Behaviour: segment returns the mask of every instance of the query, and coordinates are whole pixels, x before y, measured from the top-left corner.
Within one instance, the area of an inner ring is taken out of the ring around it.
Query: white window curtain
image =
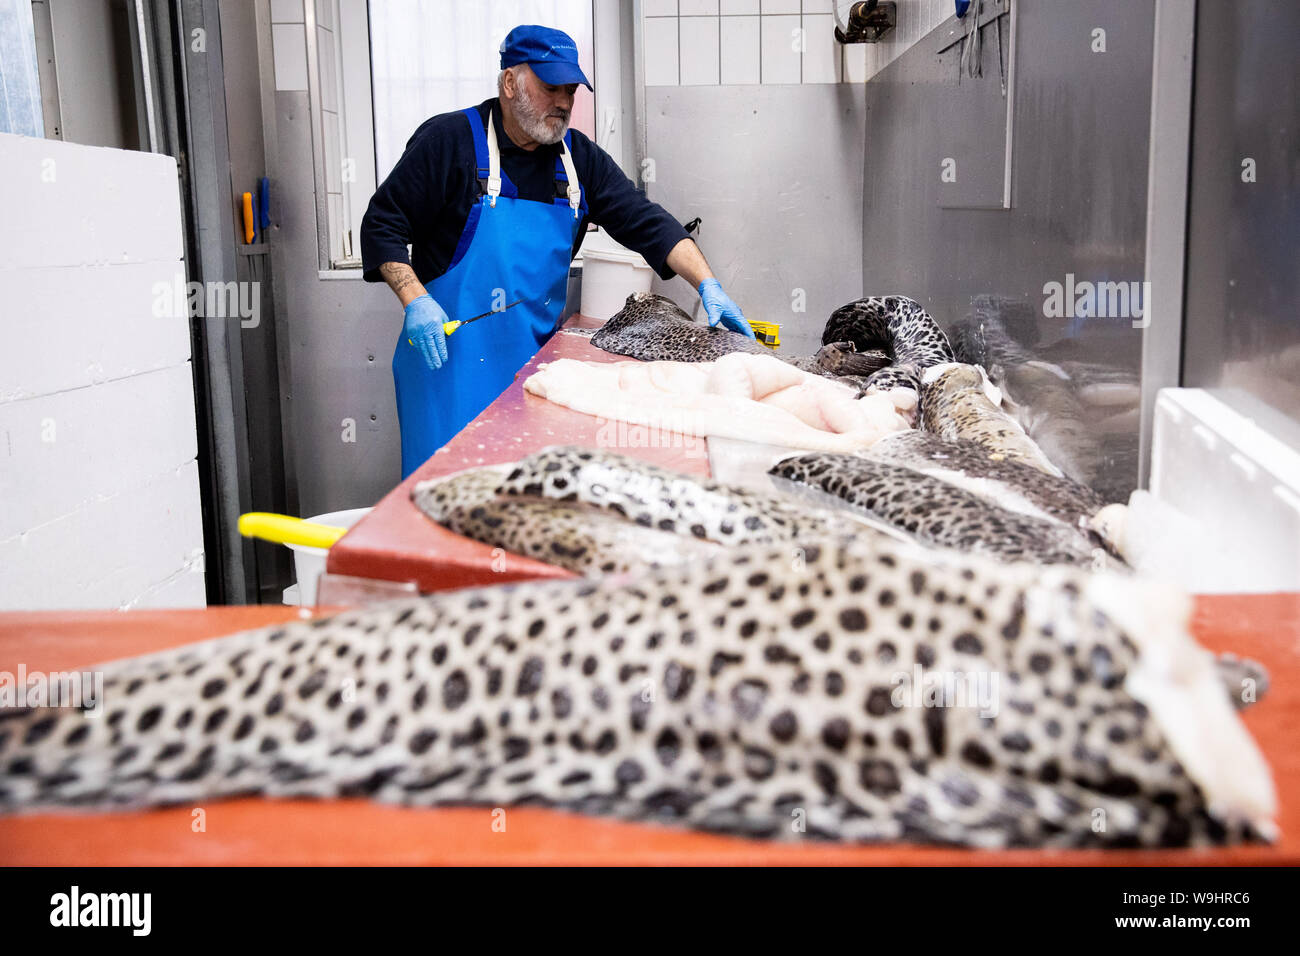
[[[426,118],[477,104],[495,95],[500,43],[513,27],[531,22],[569,32],[578,45],[580,65],[589,78],[593,77],[592,0],[369,0],[377,178],[382,181],[395,165],[412,133]],[[592,94],[580,85],[570,125],[592,137],[594,128],[594,104]]]

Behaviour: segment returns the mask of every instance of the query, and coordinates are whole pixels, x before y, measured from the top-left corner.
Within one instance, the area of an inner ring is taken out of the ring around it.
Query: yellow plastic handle
[[[271,513],[248,513],[240,516],[238,523],[238,529],[241,535],[282,544],[288,544],[328,549],[349,529],[305,521],[296,517]]]
[[[252,202],[252,196],[250,192],[244,192],[242,195],[242,208],[245,240],[246,244],[252,244],[255,236]]]

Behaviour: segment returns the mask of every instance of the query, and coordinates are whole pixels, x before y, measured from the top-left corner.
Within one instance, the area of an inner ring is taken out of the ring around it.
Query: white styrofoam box
[[[54,140],[0,133],[0,203],[7,228],[0,230],[0,276],[9,270],[51,266],[142,262],[166,260],[177,262],[183,257],[179,184],[175,158],[160,154],[88,146]]]
[[[108,381],[183,363],[190,358],[190,327],[184,311],[185,278],[181,262],[150,262],[113,265],[0,270],[0,302],[4,302],[4,319],[0,334],[0,404]],[[174,314],[166,314],[175,299],[180,306]]]
[[[834,17],[829,15],[805,15],[801,18],[806,37],[806,50],[803,57],[802,83],[838,83],[840,79],[840,45],[834,38]]]
[[[1191,561],[1174,576],[1189,590],[1200,592],[1263,592],[1300,590],[1300,453],[1206,390],[1194,388],[1166,388],[1158,393],[1155,410],[1150,489],[1155,498],[1198,523],[1204,535],[1197,543],[1205,561]]]
[[[162,472],[170,472],[196,458],[197,450],[191,366],[187,363],[98,385],[0,405],[0,436],[5,448],[4,466],[0,470],[0,542],[72,513],[97,500],[140,486]]]
[[[678,12],[678,0],[643,0],[642,11],[644,17],[655,17],[676,16]]]
[[[760,80],[760,18],[756,16],[720,17],[720,45],[721,49],[720,78],[723,85],[759,84]]]
[[[275,76],[275,87],[277,91],[308,91],[308,76],[304,24],[277,23],[272,25],[273,52]]]
[[[0,543],[0,608],[17,610],[116,608],[128,606],[183,569],[202,578],[202,531],[197,463],[193,461],[128,491],[96,500],[81,510]]]
[[[673,17],[647,18],[644,23],[645,73],[645,82],[647,86],[675,86],[679,83],[678,54],[678,19]]]
[[[842,46],[842,81],[849,83],[865,83],[868,77],[867,60],[867,50],[868,44],[847,44]]]
[[[271,0],[271,18],[273,23],[288,22],[296,22],[300,23],[304,21],[303,0]]]
[[[679,19],[680,39],[680,85],[717,85],[719,81],[719,17],[685,17]]]
[[[801,82],[801,54],[796,46],[797,31],[802,29],[801,16],[761,16],[761,83],[766,84],[797,84]]]
[[[719,11],[719,0],[679,0],[679,15],[684,16],[702,16],[717,15]]]
[[[761,12],[764,15],[775,14],[797,14],[802,11],[801,0],[761,0]]]
[[[720,0],[720,14],[729,16],[734,15],[756,15],[760,13],[760,0]]]
[[[126,609],[157,609],[206,607],[206,591],[205,576],[197,562],[194,567],[187,567],[174,573],[171,577],[147,590],[131,602]]]

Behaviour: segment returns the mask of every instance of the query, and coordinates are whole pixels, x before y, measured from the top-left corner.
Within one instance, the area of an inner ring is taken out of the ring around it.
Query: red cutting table
[[[243,799],[208,804],[205,832],[193,832],[191,807],[106,815],[56,814],[0,818],[0,864],[114,865],[339,864],[941,865],[1300,865],[1300,753],[1293,728],[1300,725],[1300,594],[1198,599],[1194,631],[1205,646],[1256,658],[1269,667],[1274,685],[1268,697],[1244,717],[1273,768],[1280,795],[1282,839],[1276,846],[1204,851],[988,852],[906,846],[856,847],[772,844],[525,808],[507,810],[505,833],[495,831],[490,810],[477,808],[411,809],[351,800],[310,802]],[[581,337],[559,333],[497,401],[440,452],[397,488],[331,549],[327,568],[333,573],[415,583],[427,591],[532,578],[569,576],[567,571],[513,555],[493,570],[491,549],[440,529],[418,512],[408,497],[414,482],[477,465],[513,460],[553,443],[599,444],[599,421],[524,394],[521,381],[540,363],[563,357],[617,362]],[[300,611],[281,607],[232,607],[190,611],[0,613],[0,670],[60,671],[145,653],[294,618]],[[619,449],[676,470],[709,474],[701,443],[686,451],[670,439],[659,447]],[[592,327],[579,317],[567,327]]]
[[[1282,839],[1278,844],[1207,851],[978,851],[894,845],[866,847],[774,844],[580,816],[534,808],[507,809],[505,832],[495,832],[489,808],[404,809],[357,800],[322,801],[241,799],[206,803],[206,831],[192,832],[192,807],[104,815],[52,814],[0,818],[0,864],[47,865],[310,865],[314,864],[679,865],[1300,865],[1300,749],[1295,746],[1295,728],[1300,725],[1300,594],[1198,599],[1194,630],[1205,647],[1252,656],[1268,666],[1274,684],[1268,696],[1244,717],[1269,761],[1279,790]],[[59,671],[86,667],[100,661],[149,652],[293,618],[298,609],[279,607],[227,607],[180,611],[0,613],[0,669],[13,673],[20,661],[31,671]]]
[[[601,445],[603,422],[592,416],[571,410],[525,393],[522,383],[540,364],[562,358],[601,362],[627,361],[592,346],[587,337],[559,332],[546,344],[500,397],[445,446],[379,502],[373,510],[330,549],[326,568],[330,573],[398,582],[414,581],[424,592],[539,578],[572,576],[567,570],[516,555],[500,556],[493,567],[492,547],[450,533],[429,520],[413,505],[410,496],[415,483],[481,465],[512,461],[553,444]],[[656,448],[618,447],[619,452],[679,471],[708,476],[709,469],[704,440],[659,433]],[[600,323],[576,315],[564,326],[568,329],[598,327]]]

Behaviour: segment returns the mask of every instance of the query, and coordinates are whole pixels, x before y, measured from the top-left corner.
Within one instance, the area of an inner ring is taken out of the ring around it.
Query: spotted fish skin
[[[1062,564],[1091,568],[1106,560],[1105,552],[1093,547],[1078,531],[1059,522],[1030,516],[999,507],[974,494],[923,473],[890,463],[847,454],[809,454],[781,460],[770,471],[771,475],[827,493],[929,545],[982,554],[1001,561],[1030,561],[1045,565]]]
[[[1204,698],[1209,659],[1165,613],[1123,624],[1111,607],[1148,609],[1154,596],[1108,576],[971,560],[919,561],[911,547],[843,539],[821,545],[742,548],[708,561],[656,569],[633,581],[553,581],[445,593],[224,638],[106,666],[104,716],[44,708],[8,713],[0,724],[0,811],[133,808],[250,794],[284,797],[364,796],[408,805],[543,805],[753,836],[854,841],[906,840],[977,846],[1179,846],[1254,840],[1271,833],[1272,789],[1263,761],[1219,689]],[[998,675],[991,707],[897,693],[918,665],[931,674]],[[1160,666],[1176,659],[1180,680],[1166,681]],[[1189,713],[1195,726],[1180,728],[1170,713]]]
[[[1017,461],[1057,477],[1063,475],[1024,430],[1001,406],[1002,395],[980,366],[952,363],[930,367],[921,378],[921,421],[923,428],[946,439],[962,438],[976,442],[1007,461]]]
[[[718,326],[712,327],[696,322],[670,299],[653,293],[636,293],[629,296],[623,308],[606,322],[591,339],[591,345],[606,351],[645,361],[707,362],[734,352],[771,355],[771,350],[748,337]]]
[[[668,470],[630,457],[607,451],[573,446],[554,446],[519,460],[497,489],[504,496],[537,497],[560,502],[578,503],[604,509],[636,525],[731,546],[818,538],[839,533],[844,523],[840,515],[799,502]]]
[[[839,373],[832,371],[821,364],[815,356],[799,356],[787,357],[777,356],[802,371],[837,381],[849,387],[860,390],[865,385],[866,377],[857,375]]]
[[[496,493],[505,474],[499,467],[468,471],[417,484],[412,494],[413,502],[428,518],[456,533],[507,551],[566,568],[580,575],[614,574],[701,559],[717,553],[720,545],[643,527],[603,509],[580,503],[571,504],[519,496],[502,497]]]
[[[858,351],[852,342],[838,342],[823,345],[814,358],[821,367],[830,372],[857,377],[864,378],[892,364],[892,356],[880,349]]]
[[[869,296],[854,301],[835,310],[826,323],[822,339],[824,345],[836,342],[851,341],[860,353],[880,348],[892,355],[896,365],[912,367],[919,372],[933,365],[955,361],[953,352],[946,336],[937,323],[917,301],[903,295]]]
[[[883,368],[867,377],[862,386],[858,398],[866,394],[887,393],[897,389],[909,390],[920,395],[920,377],[914,366],[902,365],[895,365]]]
[[[996,457],[997,453],[976,442],[960,438],[944,438],[929,432],[914,430],[885,436],[864,453],[870,457],[939,477],[957,471],[968,477],[1003,483],[1043,513],[1074,527],[1092,517],[1105,506],[1105,501],[1089,487],[1065,477],[1056,477],[1017,461]]]

